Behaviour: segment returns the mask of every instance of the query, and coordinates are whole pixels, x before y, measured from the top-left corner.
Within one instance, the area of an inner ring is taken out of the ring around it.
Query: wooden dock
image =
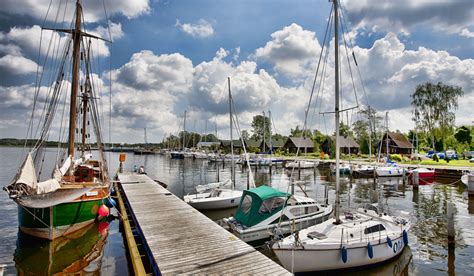
[[[118,174],[118,178],[124,199],[127,204],[146,253],[150,260],[153,274],[157,275],[184,274],[247,274],[291,275],[288,271],[249,245],[242,241],[190,206],[151,179],[146,175],[127,173]]]

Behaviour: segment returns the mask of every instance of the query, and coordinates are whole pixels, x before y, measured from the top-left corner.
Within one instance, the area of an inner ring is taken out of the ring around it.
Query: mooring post
[[[474,173],[473,175],[472,173],[468,175],[468,186],[467,184],[468,190],[468,195],[472,197],[473,195],[474,197]]]
[[[407,170],[403,169],[403,173],[402,176],[403,182],[402,182],[404,187],[405,187],[407,180],[407,172],[406,174]]]
[[[415,170],[415,171],[412,172],[412,180],[413,188],[414,190],[419,188],[419,172]]]
[[[298,161],[298,180],[301,180],[301,161]]]
[[[217,182],[220,182],[220,171],[219,173],[220,169],[219,171],[219,166],[217,166]]]
[[[295,184],[294,181],[292,181],[291,186],[291,194],[294,195],[294,188]]]
[[[452,202],[449,202],[447,205],[447,218],[448,242],[448,246],[454,246],[455,242],[455,236],[454,217],[454,206]]]
[[[247,190],[251,189],[250,188],[250,175],[249,177],[250,173],[250,170],[248,170],[247,173]]]

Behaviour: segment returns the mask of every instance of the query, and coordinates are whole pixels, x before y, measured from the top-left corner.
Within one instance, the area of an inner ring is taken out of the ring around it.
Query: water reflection
[[[95,275],[99,275],[101,270],[103,253],[103,249],[107,241],[109,223],[105,221],[92,224],[65,237],[61,237],[51,241],[44,240],[29,236],[20,231],[18,232],[17,247],[14,256],[17,272],[19,274],[49,275],[67,273],[87,273]]]

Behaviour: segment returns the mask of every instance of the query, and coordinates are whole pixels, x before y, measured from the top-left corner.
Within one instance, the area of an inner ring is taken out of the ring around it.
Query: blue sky
[[[202,133],[206,121],[217,126],[221,137],[226,137],[228,126],[224,94],[227,75],[232,77],[234,95],[243,129],[250,129],[251,117],[271,108],[277,131],[286,134],[297,125],[301,125],[331,6],[327,0],[283,1],[279,0],[249,1],[148,1],[104,0],[112,28],[113,46],[98,42],[95,48],[101,64],[97,81],[106,85],[112,75],[113,87],[113,141],[134,142],[143,132],[143,127],[147,127],[150,141],[160,141],[164,135],[177,132],[180,127],[184,110],[188,110],[191,129]],[[370,104],[381,112],[390,111],[390,128],[406,131],[412,127],[409,95],[419,83],[440,81],[461,86],[465,93],[456,112],[458,124],[472,124],[471,106],[474,101],[473,91],[474,41],[474,6],[470,0],[444,1],[342,1],[349,34],[356,46],[355,50]],[[0,15],[0,137],[24,137],[32,102],[31,93],[36,75],[38,43],[49,0],[29,0],[21,1],[5,0]],[[102,1],[88,0],[83,2],[87,30],[103,36],[108,36]],[[327,83],[316,101],[315,110],[326,109],[332,105],[330,69],[333,63],[330,57],[328,65]],[[315,116],[310,119],[311,127],[332,132],[332,120]],[[67,23],[72,13],[73,1],[68,1]],[[51,11],[67,1],[53,0]],[[343,105],[355,105],[355,98],[347,97]],[[46,21],[46,27],[54,24],[52,11]],[[345,77],[343,91],[352,87]],[[351,112],[350,121],[356,120],[358,116]]]

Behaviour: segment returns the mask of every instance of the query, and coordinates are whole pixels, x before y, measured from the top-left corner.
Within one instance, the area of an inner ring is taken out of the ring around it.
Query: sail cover
[[[17,175],[16,180],[14,183],[19,184],[24,184],[31,188],[32,189],[36,189],[37,187],[37,179],[33,161],[31,154],[32,153],[29,153],[20,171]]]

